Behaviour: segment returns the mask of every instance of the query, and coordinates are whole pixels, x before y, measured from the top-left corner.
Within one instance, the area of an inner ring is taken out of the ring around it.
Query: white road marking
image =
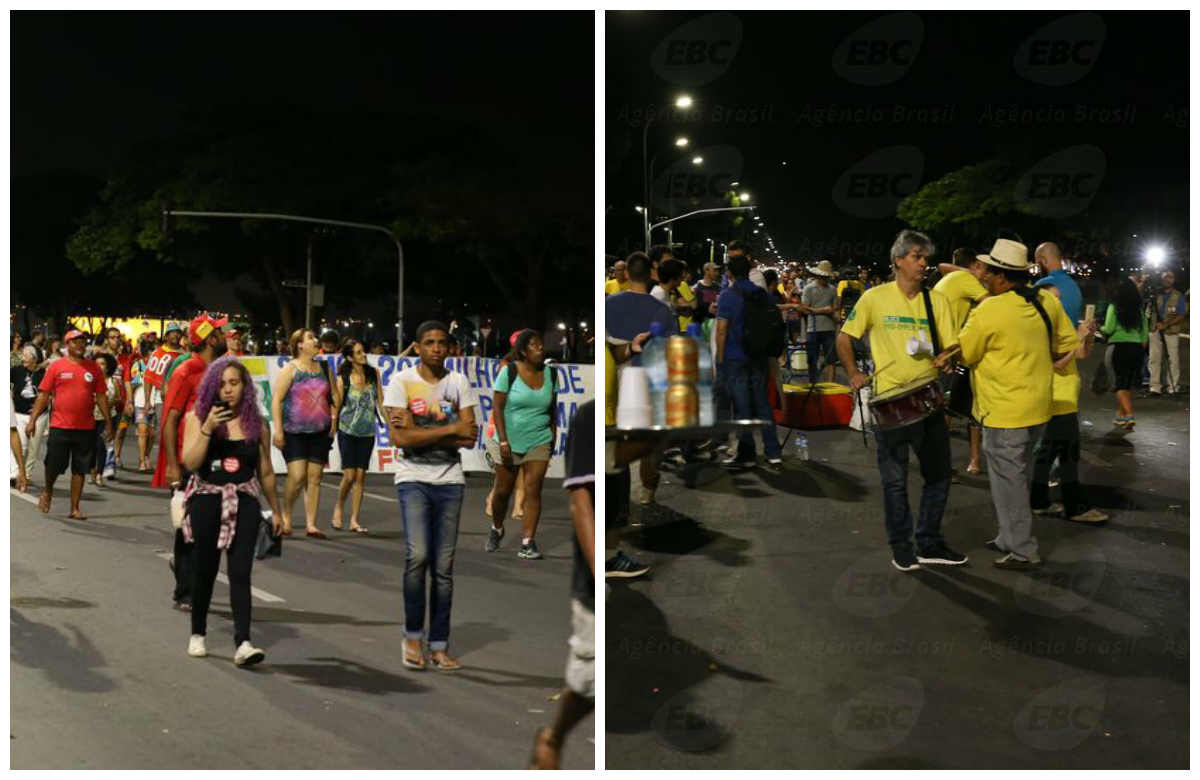
[[[38,499],[30,495],[19,491],[14,488],[10,488],[10,494],[35,506],[38,506]]]
[[[377,495],[370,492],[364,491],[364,497],[370,498],[381,501],[392,503],[398,503],[398,499]],[[339,484],[332,484],[322,481],[321,485],[336,491],[339,489]]]
[[[251,595],[263,602],[274,603],[286,603],[284,599],[252,586],[251,591]],[[229,581],[226,575],[222,572],[217,572],[217,580],[222,583],[228,585]],[[168,553],[157,553],[156,556],[165,560],[168,560],[173,556]]]
[[[286,603],[285,599],[282,598],[252,586],[251,591],[252,595],[261,601],[271,603]],[[29,495],[21,493],[15,489],[10,488],[10,493],[14,496],[37,506],[39,500]],[[227,576],[223,572],[218,572],[217,576],[217,580],[225,584],[229,583]],[[168,561],[172,556],[168,553],[157,553],[156,556]]]

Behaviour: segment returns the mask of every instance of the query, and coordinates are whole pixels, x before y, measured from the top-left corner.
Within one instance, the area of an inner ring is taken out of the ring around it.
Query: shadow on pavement
[[[644,525],[627,528],[621,537],[643,550],[655,553],[679,555],[700,552],[712,559],[727,566],[745,566],[750,562],[745,553],[750,547],[750,543],[743,539],[712,530],[690,517],[681,514],[663,505],[655,505],[651,509],[639,508]]]
[[[333,657],[320,657],[308,659],[317,663],[305,664],[260,665],[262,671],[289,676],[301,684],[355,691],[370,694],[405,693],[419,693],[429,690],[428,686],[417,683],[408,675],[402,676],[345,659]]]
[[[690,689],[707,680],[725,678],[747,683],[771,683],[770,678],[725,664],[706,650],[684,639],[671,635],[666,616],[646,595],[627,587],[614,587],[605,605],[607,618],[606,689],[621,692],[620,705],[606,708],[606,729],[612,733],[633,734],[649,731],[658,720],[666,738],[676,731],[674,717],[663,713],[664,706],[679,705],[683,717],[693,719],[680,729],[680,733],[701,734],[701,744],[719,745],[733,732],[715,718],[689,712],[683,701]]]
[[[999,653],[1014,651],[1034,656],[1045,656],[1044,648],[1062,647],[1064,651],[1054,655],[1058,662],[1104,676],[1141,677],[1160,679],[1186,685],[1189,678],[1188,660],[1165,651],[1164,643],[1138,642],[1139,637],[1113,631],[1090,620],[1088,615],[1047,609],[1047,614],[1038,614],[1013,603],[1014,588],[960,570],[950,574],[920,578],[921,583],[988,621],[984,629],[987,638]],[[963,583],[987,594],[983,596],[965,589]],[[1028,576],[1022,573],[1012,573],[1016,576]]]
[[[113,680],[95,669],[108,666],[104,658],[82,632],[74,626],[66,626],[74,635],[74,643],[66,634],[51,626],[30,620],[14,609],[10,609],[10,651],[12,661],[27,667],[42,670],[53,684],[60,688],[86,693],[104,693],[115,689],[117,685]]]

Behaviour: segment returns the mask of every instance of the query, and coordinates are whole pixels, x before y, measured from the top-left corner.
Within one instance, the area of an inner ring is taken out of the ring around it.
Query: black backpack
[[[765,290],[758,288],[749,293],[735,286],[734,289],[744,302],[744,317],[743,345],[748,357],[756,358],[779,357],[783,352],[786,341],[786,325],[777,307]]]

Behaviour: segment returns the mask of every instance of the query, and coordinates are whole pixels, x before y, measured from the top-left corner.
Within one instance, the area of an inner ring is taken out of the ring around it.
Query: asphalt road
[[[952,489],[943,528],[949,544],[970,556],[970,565],[900,573],[890,567],[875,452],[856,431],[810,431],[811,461],[799,462],[789,441],[782,475],[759,470],[734,476],[711,466],[693,474],[695,488],[669,474],[657,497],[661,505],[640,513],[645,525],[628,529],[625,544],[655,569],[646,578],[614,586],[606,604],[606,766],[611,769],[846,768],[1186,768],[1189,764],[1189,416],[1187,399],[1135,400],[1137,431],[1127,436],[1112,435],[1113,396],[1093,397],[1084,389],[1082,478],[1095,504],[1113,515],[1104,526],[1086,526],[1055,518],[1037,518],[1034,529],[1047,565],[1038,576],[995,569],[984,545],[996,529],[987,478],[965,476]],[[965,469],[968,443],[962,430],[951,438],[956,467]],[[922,479],[910,460],[910,500],[915,509]],[[1089,380],[1098,357],[1084,365]]]
[[[536,728],[551,721],[563,681],[570,616],[571,526],[561,480],[547,481],[539,539],[544,561],[517,559],[517,529],[512,526],[500,553],[482,553],[488,522],[481,509],[491,478],[469,476],[456,561],[451,650],[467,668],[457,673],[415,672],[402,667],[404,539],[390,476],[370,476],[361,519],[370,536],[333,532],[328,525],[334,489],[322,493],[321,527],[331,534],[329,541],[287,538],[282,558],[255,562],[252,638],[267,654],[265,662],[248,670],[234,667],[227,583],[217,582],[209,620],[208,659],[188,658],[189,616],[171,608],[172,577],[165,559],[173,541],[165,492],[149,488],[148,477],[124,471],[110,488],[85,487],[86,522],[68,520],[67,480],[60,478],[50,516],[14,493],[11,504],[11,767],[72,769],[525,769]],[[577,727],[564,752],[564,768],[586,769],[594,765],[594,720],[591,716]],[[136,459],[136,441],[125,457]]]

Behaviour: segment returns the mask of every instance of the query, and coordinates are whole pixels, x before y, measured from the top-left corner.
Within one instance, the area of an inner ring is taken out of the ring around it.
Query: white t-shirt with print
[[[451,424],[459,420],[459,411],[479,405],[478,396],[464,374],[450,371],[435,384],[430,384],[419,374],[417,366],[409,366],[391,378],[384,392],[384,407],[407,408],[413,414],[414,424],[420,427],[437,427]],[[395,471],[394,482],[420,482],[430,484],[466,484],[459,450],[436,446],[418,448],[405,448]]]

